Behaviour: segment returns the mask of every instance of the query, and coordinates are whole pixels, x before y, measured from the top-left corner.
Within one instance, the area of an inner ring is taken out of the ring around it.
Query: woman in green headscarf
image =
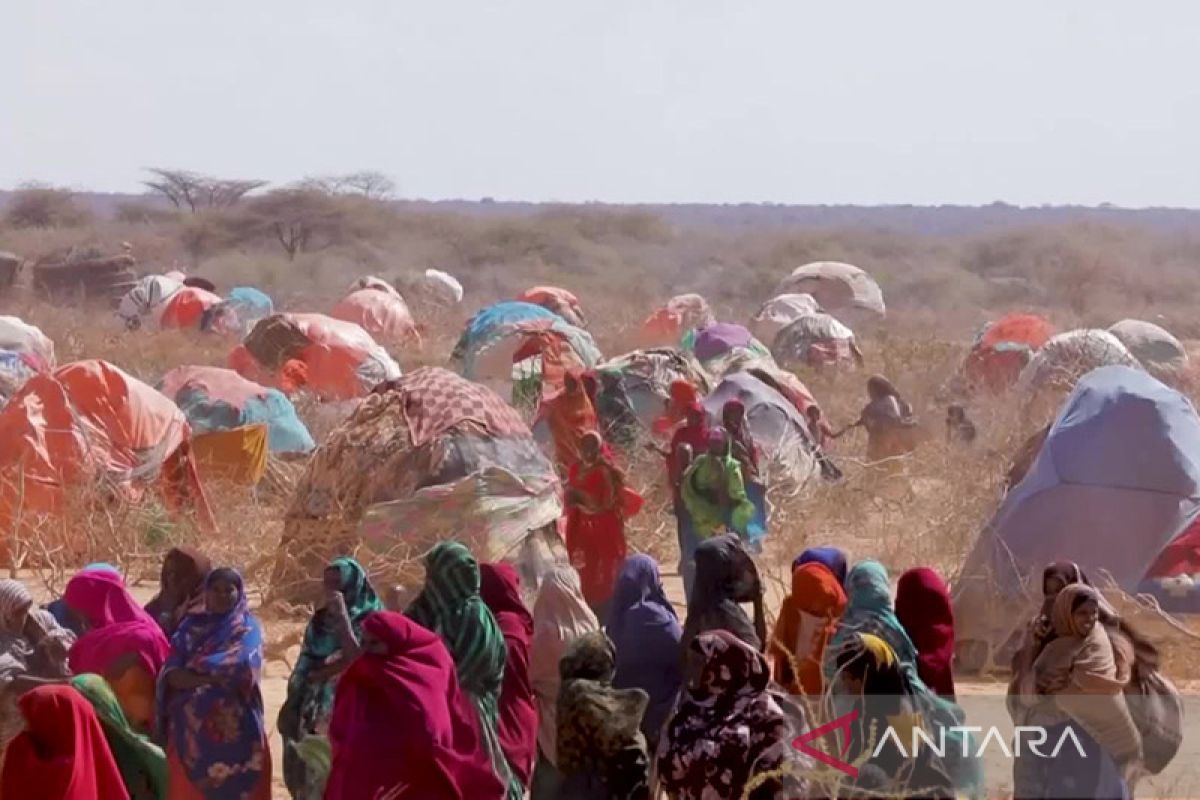
[[[749,538],[756,509],[747,496],[741,464],[731,454],[729,435],[724,428],[717,427],[709,430],[707,451],[695,458],[684,476],[682,486],[682,499],[691,517],[696,534],[702,540],[728,530],[738,533],[742,538]]]
[[[362,566],[351,557],[339,557],[330,563],[323,572],[324,604],[312,617],[305,631],[302,648],[288,683],[287,697],[278,717],[278,727],[284,742],[284,778],[289,791],[296,800],[320,799],[324,790],[324,775],[312,774],[296,744],[311,736],[325,737],[332,711],[337,677],[358,653],[361,632],[360,625],[366,614],[384,609]]]
[[[146,737],[135,732],[130,725],[114,693],[103,677],[95,674],[81,674],[71,679],[71,684],[93,707],[105,733],[105,737],[132,800],[166,800],[168,787],[166,755]]]
[[[441,542],[425,556],[426,581],[422,591],[405,612],[414,621],[441,636],[454,660],[459,684],[471,699],[479,715],[481,736],[497,774],[506,785],[508,800],[522,800],[525,789],[509,767],[499,745],[497,727],[499,698],[507,656],[506,643],[494,617],[480,596],[481,577],[477,561],[465,546],[456,542]]]

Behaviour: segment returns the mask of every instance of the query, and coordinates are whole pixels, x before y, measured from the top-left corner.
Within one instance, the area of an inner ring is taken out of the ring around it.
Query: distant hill
[[[848,205],[788,205],[765,203],[715,204],[554,204],[484,199],[439,201],[399,200],[395,204],[400,208],[421,212],[441,212],[480,217],[527,216],[565,208],[617,212],[644,212],[654,214],[675,225],[743,229],[790,227],[797,228],[865,228],[923,235],[962,235],[1020,227],[1085,223],[1138,226],[1179,231],[1200,231],[1200,210],[1169,208],[1126,209],[1114,206],[1051,206],[1021,207],[998,202],[983,206],[942,205],[938,206],[895,205],[870,206]],[[167,202],[156,196],[132,194],[83,192],[77,195],[97,216],[110,218],[122,204],[134,203],[168,208]],[[11,192],[0,191],[0,210],[6,205]]]

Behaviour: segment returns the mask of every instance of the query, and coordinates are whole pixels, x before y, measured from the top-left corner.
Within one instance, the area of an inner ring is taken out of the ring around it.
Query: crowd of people
[[[425,583],[404,607],[384,603],[363,566],[351,557],[334,558],[319,576],[324,598],[308,621],[277,720],[283,764],[273,765],[262,696],[263,636],[239,573],[187,548],[173,548],[163,559],[159,593],[142,609],[114,566],[93,563],[71,578],[60,598],[37,609],[26,586],[15,580],[0,581],[0,799],[36,796],[53,800],[269,799],[275,768],[295,799],[610,800],[845,797],[981,797],[985,778],[954,683],[955,623],[947,582],[927,566],[903,572],[894,588],[884,564],[869,558],[853,564],[838,547],[810,547],[794,559],[789,590],[771,620],[756,559],[765,533],[765,469],[740,401],[728,402],[714,426],[691,385],[677,382],[657,429],[675,513],[686,607],[682,616],[666,594],[657,561],[646,553],[631,553],[623,528],[644,502],[628,484],[597,410],[599,381],[572,374],[547,411],[565,487],[568,563],[557,564],[528,587],[507,563],[480,563],[464,543],[442,541],[424,555]],[[1108,605],[1076,564],[1055,563],[1044,571],[1044,601],[1014,659],[1008,706],[1015,724],[1074,730],[1083,752],[1076,758],[1016,758],[1016,797],[1128,798],[1141,774],[1160,770],[1179,748],[1180,724],[1155,648]],[[854,426],[867,428],[871,457],[884,460],[911,447],[912,410],[887,380],[871,378],[868,403]],[[829,771],[793,744],[798,736],[836,719],[848,719],[835,752],[856,768],[856,778]],[[809,416],[814,442],[837,437],[819,413]],[[948,435],[967,439],[965,414],[948,415]],[[945,748],[906,749],[916,730]]]
[[[695,550],[695,577],[684,620],[666,595],[657,562],[645,553],[624,557],[601,604],[590,599],[576,569],[558,564],[528,594],[512,566],[477,562],[466,545],[444,541],[425,555],[425,583],[405,609],[386,609],[363,566],[349,557],[335,558],[321,575],[325,599],[309,620],[278,719],[285,783],[293,798],[620,799],[792,798],[834,796],[978,797],[984,790],[982,767],[957,700],[953,672],[955,631],[947,584],[929,567],[902,573],[893,592],[885,566],[870,558],[850,566],[845,553],[831,546],[807,549],[793,561],[791,586],[770,628],[764,610],[764,587],[750,549],[737,533],[704,537]],[[60,599],[42,609],[18,580],[0,580],[0,626],[3,630],[0,797],[89,798],[270,798],[273,769],[261,692],[263,638],[239,574],[190,550],[174,549],[164,559],[160,592],[144,609],[135,602],[116,568],[96,563],[73,576]],[[1129,797],[1140,774],[1161,769],[1178,748],[1181,732],[1154,646],[1115,613],[1075,564],[1055,563],[1044,571],[1044,600],[1014,658],[1008,705],[1015,724],[1073,729],[1083,751],[1015,760],[1015,797]],[[792,743],[800,734],[853,710],[840,750],[859,775],[835,782]],[[916,726],[933,741],[949,740],[943,752],[906,749]],[[897,736],[879,745],[885,727]]]

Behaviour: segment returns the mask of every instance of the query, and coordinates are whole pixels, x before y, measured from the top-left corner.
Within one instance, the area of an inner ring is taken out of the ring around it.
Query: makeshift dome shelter
[[[581,304],[576,295],[565,289],[551,286],[537,286],[526,290],[516,297],[515,301],[530,303],[541,306],[550,310],[557,314],[570,324],[576,327],[586,329],[587,325],[586,320]]]
[[[170,510],[192,512],[200,525],[212,528],[214,522],[197,475],[191,447],[191,429],[183,413],[164,395],[105,361],[90,360],[70,363],[49,374],[34,375],[0,411],[0,531],[36,530],[40,524],[66,511],[74,489],[99,490],[101,500],[137,501],[148,489],[158,492]]]
[[[299,598],[317,586],[321,567],[331,555],[355,551],[373,573],[419,582],[422,572],[419,557],[437,542],[452,539],[466,543],[480,561],[509,561],[519,567],[525,586],[535,588],[544,570],[566,555],[554,526],[562,512],[557,475],[518,413],[493,392],[442,368],[423,368],[379,388],[317,449],[300,481],[285,520],[285,530],[273,582],[273,593]]]
[[[1016,383],[1022,371],[1035,355],[1054,336],[1054,327],[1049,321],[1037,314],[1011,313],[989,323],[980,330],[963,365],[963,376],[970,388],[980,388],[996,393],[1009,389]]]
[[[954,583],[956,634],[965,667],[974,668],[1005,660],[1005,647],[1021,631],[1041,600],[1040,574],[1047,563],[1057,560],[1074,561],[1094,579],[1106,572],[1124,592],[1145,591],[1148,584],[1159,584],[1155,592],[1166,603],[1170,595],[1158,577],[1200,571],[1196,542],[1179,542],[1200,517],[1200,419],[1189,400],[1139,369],[1108,365],[1088,373],[1079,382],[1056,417],[1029,472],[1011,489],[978,540]],[[1200,596],[1192,591],[1186,601],[1200,610]]]
[[[39,371],[51,370],[56,365],[54,342],[37,327],[24,321],[17,317],[0,315],[0,349],[26,356],[30,364]]]
[[[673,347],[678,346],[684,335],[696,329],[706,327],[717,322],[707,301],[698,294],[684,294],[673,297],[662,306],[654,311],[643,323],[640,338],[643,347]]]
[[[724,405],[731,400],[740,400],[745,406],[748,425],[755,442],[763,451],[766,457],[766,474],[770,476],[768,485],[782,479],[794,484],[802,484],[819,474],[817,461],[806,421],[794,402],[771,385],[748,372],[739,372],[726,376],[720,383],[702,402],[713,423],[720,424]]]
[[[748,329],[741,325],[730,323],[716,323],[685,334],[682,341],[683,348],[691,351],[709,375],[717,380],[727,374],[763,364],[775,366],[769,349],[751,335]]]
[[[504,302],[482,309],[468,323],[452,355],[452,362],[459,363],[465,378],[482,381],[498,392],[505,392],[512,385],[514,400],[534,402],[541,396],[552,396],[560,390],[565,372],[571,369],[591,369],[602,358],[589,332],[569,324],[556,314],[540,306],[521,302]]]
[[[185,284],[164,301],[158,314],[158,326],[163,329],[200,329],[208,313],[223,302],[220,296],[206,289]]]
[[[1177,376],[1187,368],[1189,360],[1186,350],[1180,341],[1168,331],[1156,324],[1140,320],[1127,319],[1117,322],[1107,330],[1124,344],[1133,356],[1150,372],[1161,379],[1168,379]]]
[[[644,431],[652,430],[654,422],[662,415],[669,396],[669,387],[675,380],[683,380],[696,386],[701,396],[709,391],[709,380],[700,365],[690,353],[672,348],[649,348],[630,352],[607,361],[596,367],[598,373],[612,373],[617,377],[618,391],[627,397]],[[602,385],[600,390],[601,398],[609,391]]]
[[[400,344],[412,342],[419,343],[420,337],[413,317],[403,298],[393,288],[387,291],[372,286],[351,292],[334,306],[331,312],[333,318],[357,324],[378,341]]]
[[[308,453],[316,447],[315,441],[299,417],[291,401],[279,390],[262,386],[241,376],[233,370],[208,366],[180,366],[164,374],[158,388],[183,411],[195,434],[221,432],[260,424],[266,427],[268,449],[274,453]]]
[[[116,314],[129,329],[137,329],[150,319],[157,320],[167,300],[183,287],[182,282],[164,275],[147,275],[139,280],[118,302]]]
[[[377,384],[400,377],[400,367],[370,335],[356,324],[313,313],[277,313],[259,321],[241,344],[231,350],[228,365],[245,378],[264,385],[273,386],[289,393],[305,388],[324,400],[342,400],[365,396]]]
[[[847,263],[831,261],[819,261],[798,267],[780,283],[777,292],[782,293],[806,293],[812,295],[824,311],[849,322],[864,321],[885,316],[886,310],[882,292],[876,281],[859,267]]]
[[[1094,369],[1104,366],[1119,365],[1139,367],[1139,363],[1121,341],[1108,331],[1097,329],[1077,329],[1052,336],[1039,350],[1022,371],[1018,380],[1018,387],[1026,391],[1039,391],[1047,389],[1070,389],[1084,375]]]
[[[464,293],[461,283],[453,276],[445,272],[434,269],[426,269],[423,275],[420,284],[425,301],[431,305],[440,306],[453,306],[461,303]]]
[[[749,327],[754,336],[764,342],[773,342],[778,332],[794,321],[804,316],[821,312],[820,306],[810,294],[780,294],[768,300],[761,306],[752,319]]]
[[[789,369],[801,365],[819,369],[830,366],[861,363],[861,356],[856,345],[853,331],[831,315],[823,313],[814,313],[800,317],[778,332],[770,350],[776,362],[781,366]]]
[[[233,333],[244,337],[258,321],[267,317],[274,313],[274,305],[270,297],[260,290],[252,287],[236,287],[230,290],[225,300],[207,310],[201,319],[201,330],[223,333]]]

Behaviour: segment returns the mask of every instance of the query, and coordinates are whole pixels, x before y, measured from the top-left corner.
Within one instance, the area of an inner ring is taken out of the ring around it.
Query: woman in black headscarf
[[[727,534],[707,539],[698,546],[695,553],[696,572],[693,590],[689,599],[687,617],[681,642],[682,651],[686,654],[692,640],[701,633],[714,630],[726,630],[761,653],[767,640],[763,604],[763,587],[755,563],[736,535]],[[752,620],[740,603],[752,603],[754,611]]]

